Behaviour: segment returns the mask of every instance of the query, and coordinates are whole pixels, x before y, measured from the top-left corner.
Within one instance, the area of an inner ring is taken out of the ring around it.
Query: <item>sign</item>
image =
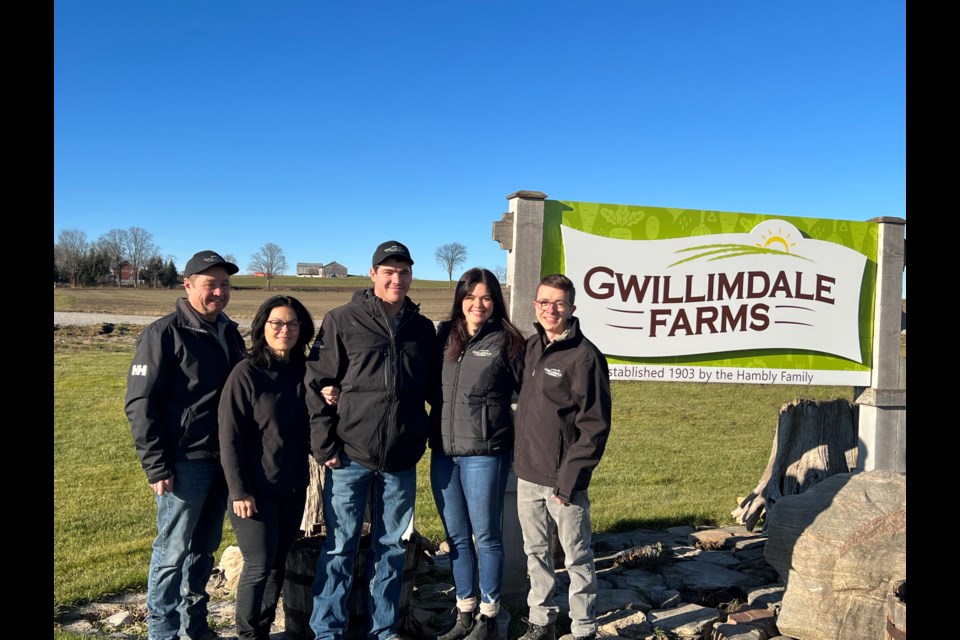
[[[870,386],[872,313],[875,291],[877,223],[546,200],[542,275],[562,271],[577,287],[576,312],[586,335],[607,355],[612,379]]]

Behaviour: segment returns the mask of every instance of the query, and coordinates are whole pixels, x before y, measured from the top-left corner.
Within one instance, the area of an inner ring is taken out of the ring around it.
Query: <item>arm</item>
[[[250,456],[247,438],[255,436],[259,438],[259,428],[254,422],[252,401],[253,389],[248,367],[242,364],[234,368],[226,381],[220,400],[218,412],[220,458],[229,491],[229,500],[233,502],[234,512],[243,517],[248,514],[237,511],[237,502],[253,499],[253,482],[247,466]]]
[[[333,314],[328,313],[324,318],[307,360],[305,377],[306,401],[310,423],[310,433],[311,451],[317,463],[332,467],[339,466],[338,457],[341,446],[337,433],[337,415],[335,406],[328,403],[324,397],[324,389],[328,387],[340,387],[345,373],[347,361],[345,350],[338,334],[337,324]]]
[[[148,481],[159,496],[172,489],[173,474],[171,465],[175,443],[169,443],[162,417],[162,409],[166,400],[167,384],[170,368],[178,366],[174,359],[173,337],[170,332],[148,328],[138,340],[134,357],[128,375],[125,408],[137,454]]]
[[[573,389],[578,407],[575,415],[576,439],[566,451],[558,471],[558,486],[555,490],[555,495],[560,502],[568,503],[575,488],[585,488],[593,471],[598,464],[604,452],[610,428],[612,406],[608,371],[605,360],[601,360],[602,356],[596,354],[576,368]]]

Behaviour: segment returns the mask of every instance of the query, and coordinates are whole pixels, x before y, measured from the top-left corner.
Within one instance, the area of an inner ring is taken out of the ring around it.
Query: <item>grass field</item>
[[[767,463],[781,406],[796,399],[852,398],[852,389],[844,387],[806,387],[775,385],[703,385],[690,383],[613,382],[613,424],[607,452],[590,485],[595,530],[610,531],[641,527],[658,529],[679,524],[728,525],[739,498],[753,489]],[[120,326],[105,335],[97,328],[63,327],[54,332],[54,610],[144,586],[155,522],[155,505],[135,454],[123,408],[126,374],[140,327]],[[182,290],[54,290],[55,309],[153,315],[166,314]],[[439,540],[443,534],[429,490],[427,455],[418,467],[417,529],[430,539]],[[227,309],[235,318],[248,320],[267,292],[239,289]],[[351,291],[314,291],[295,292],[319,318],[321,310],[339,304]],[[432,300],[427,316],[438,320],[446,313],[451,293],[444,288],[423,289],[418,297]],[[227,521],[223,547],[236,541]]]
[[[283,277],[291,283],[281,283],[278,277],[271,291],[261,288],[254,288],[248,283],[264,286],[264,279],[247,276],[235,276],[230,279],[234,286],[226,313],[236,320],[249,322],[263,301],[279,292],[300,299],[317,321],[331,309],[349,301],[355,290],[371,285],[369,278],[354,277],[331,279]],[[127,288],[54,288],[54,311],[101,312],[130,315],[161,316],[173,311],[175,298],[184,296],[183,287],[171,289]],[[436,321],[444,319],[449,313],[453,297],[453,289],[445,282],[415,280],[409,296],[421,307],[421,313]]]

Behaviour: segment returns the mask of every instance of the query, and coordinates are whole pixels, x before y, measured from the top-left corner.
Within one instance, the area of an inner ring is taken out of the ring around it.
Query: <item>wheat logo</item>
[[[135,365],[137,364],[133,365],[132,364],[130,376],[142,376],[146,377],[148,368],[147,365]]]

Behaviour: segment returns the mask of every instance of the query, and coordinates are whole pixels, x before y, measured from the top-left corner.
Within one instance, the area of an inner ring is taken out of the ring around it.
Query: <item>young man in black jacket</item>
[[[318,463],[327,467],[323,498],[327,535],[316,568],[310,625],[317,639],[343,638],[348,621],[348,601],[367,503],[371,495],[371,546],[373,565],[369,638],[388,640],[398,636],[398,609],[402,586],[405,550],[402,537],[412,526],[416,489],[416,466],[426,448],[429,424],[426,410],[428,366],[435,339],[435,326],[406,295],[411,285],[413,261],[406,246],[393,240],[380,244],[373,256],[370,272],[373,288],[356,292],[350,302],[327,313],[308,358],[306,377],[312,453]],[[335,402],[328,405],[322,392],[327,386],[338,389]]]
[[[611,423],[611,397],[606,357],[582,334],[574,310],[575,287],[571,281],[560,273],[542,279],[534,303],[538,325],[527,343],[523,381],[518,400],[515,423],[516,432],[514,470],[518,479],[517,505],[530,579],[528,630],[521,640],[555,640],[558,607],[551,602],[555,588],[552,541],[555,527],[564,552],[569,581],[568,592],[572,639],[593,640],[596,634],[595,602],[598,589],[591,541],[590,504],[587,491],[592,473],[603,455]]]
[[[219,456],[218,407],[222,389],[233,367],[244,358],[245,346],[236,324],[222,312],[230,300],[230,276],[240,269],[209,249],[195,254],[187,263],[184,273],[185,298],[178,298],[175,311],[149,325],[139,336],[128,379],[125,408],[138,456],[156,500],[158,534],[153,543],[147,586],[147,625],[150,640],[171,640],[188,637],[192,640],[210,640],[220,637],[208,627],[206,586],[214,565],[214,554],[221,542],[227,491]]]

